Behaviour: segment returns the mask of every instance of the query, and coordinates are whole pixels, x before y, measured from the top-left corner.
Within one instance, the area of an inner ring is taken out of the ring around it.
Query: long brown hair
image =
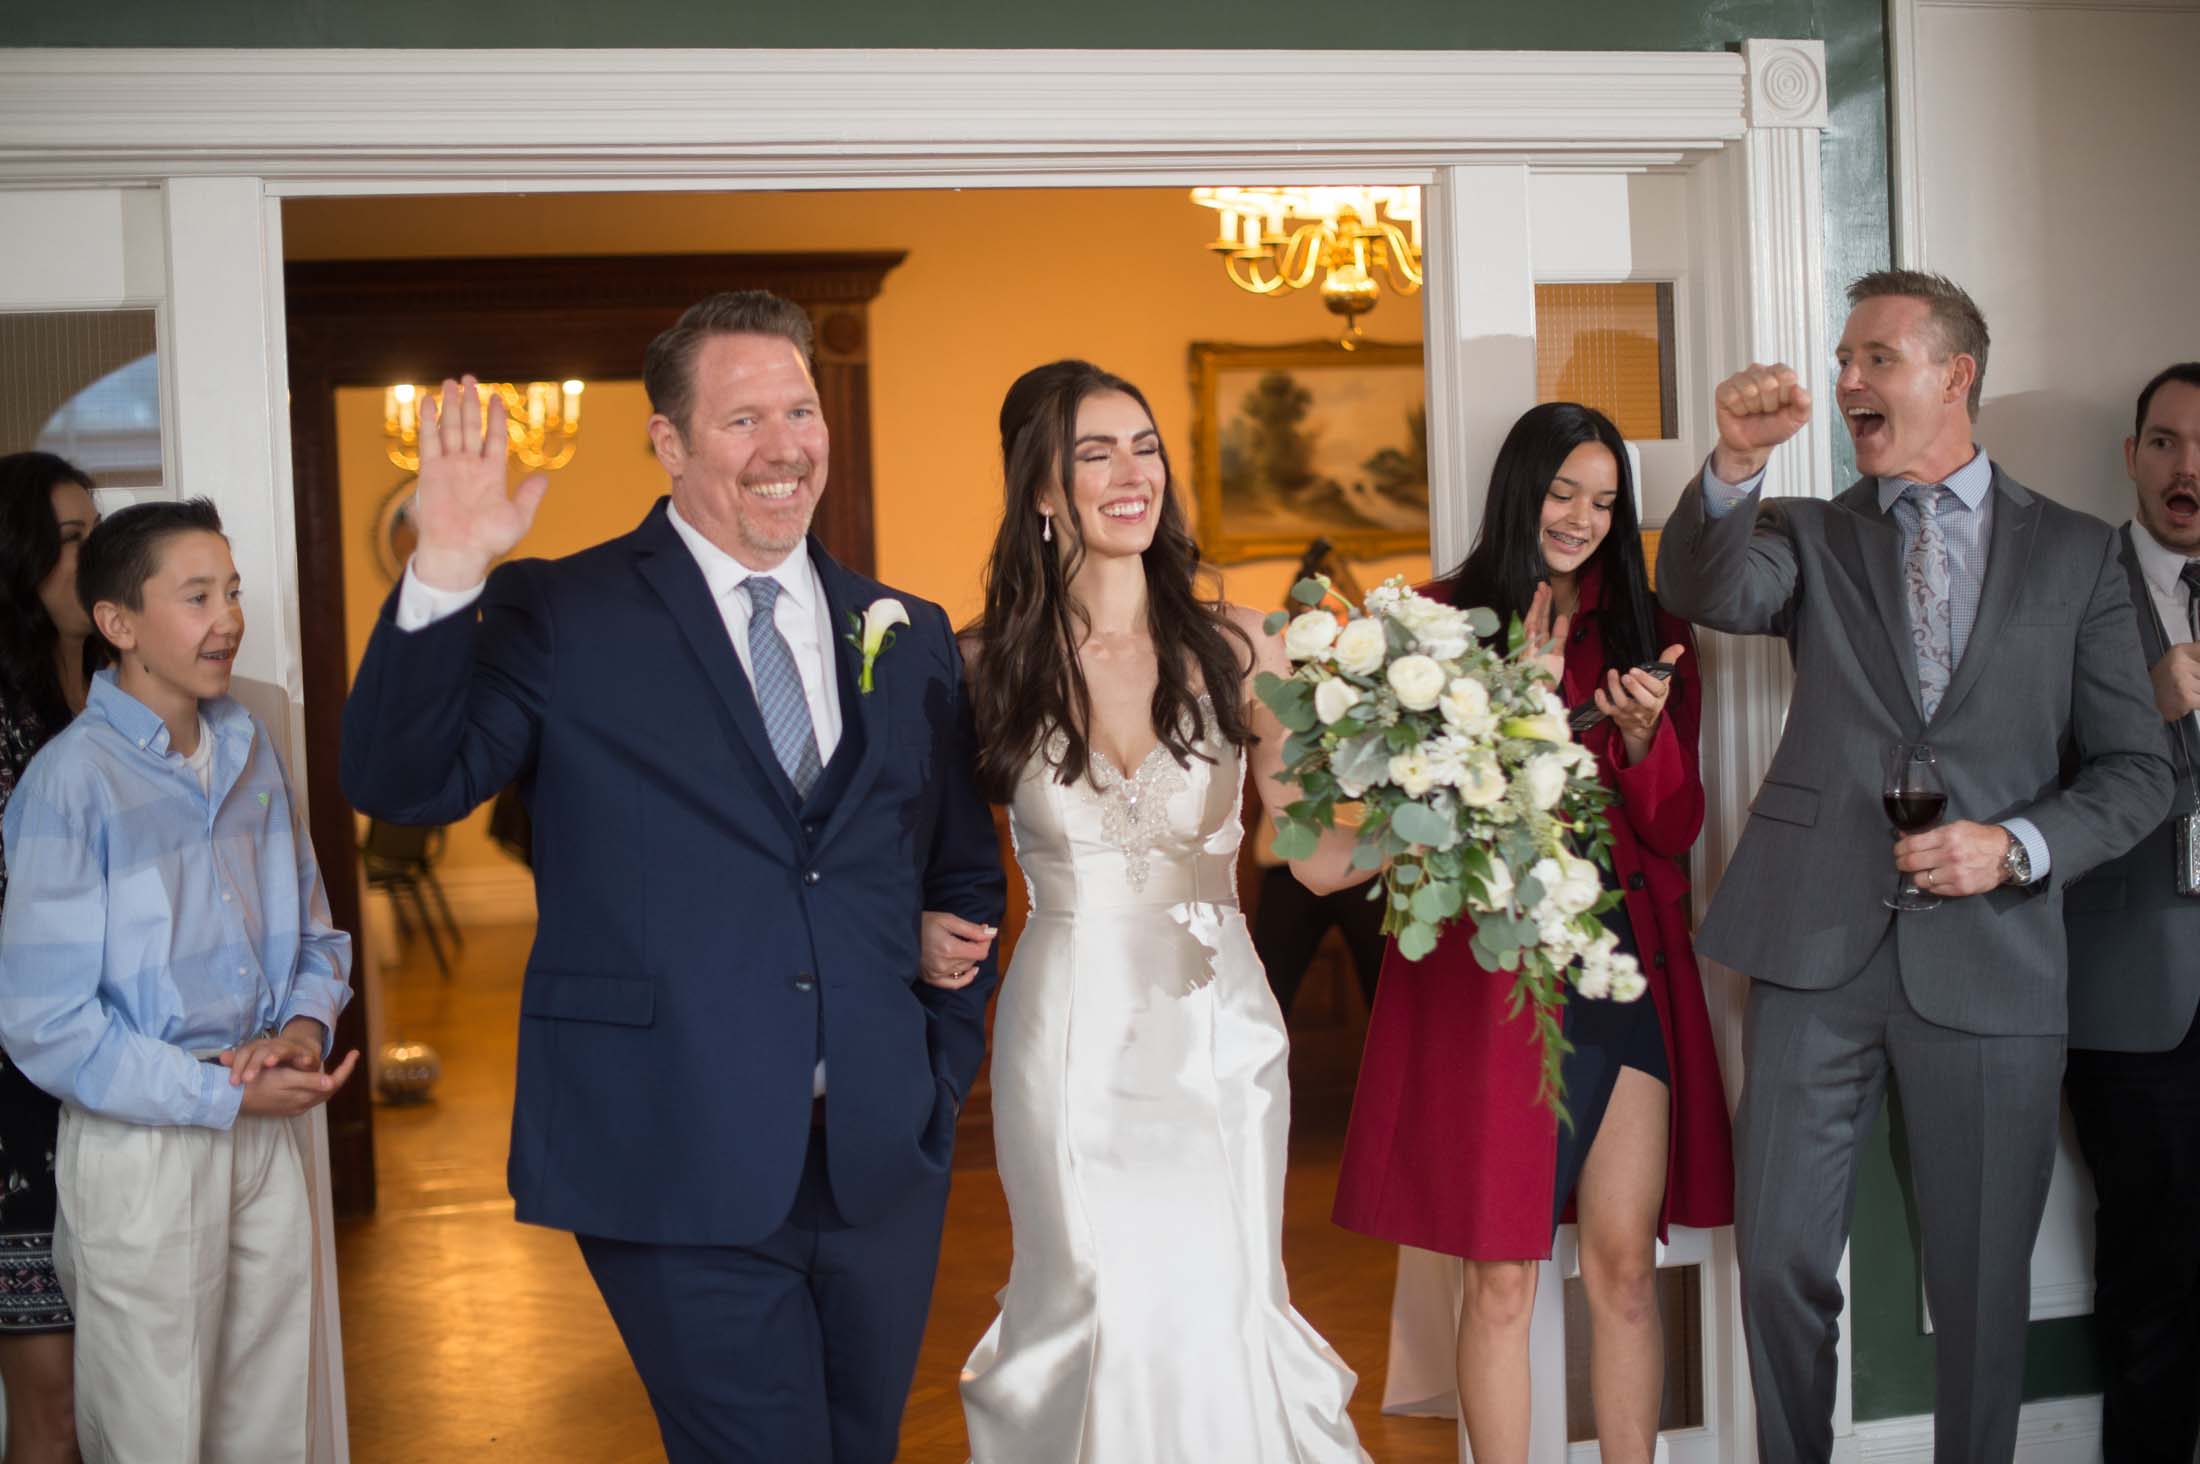
[[[1008,802],[1029,758],[1056,729],[1066,744],[1052,771],[1065,785],[1085,777],[1090,767],[1090,697],[1078,660],[1078,646],[1090,627],[1089,618],[1067,590],[1086,553],[1073,495],[1077,411],[1086,397],[1111,391],[1130,397],[1152,418],[1146,398],[1132,383],[1081,360],[1065,360],[1032,369],[1010,386],[1000,414],[1004,475],[1004,513],[986,568],[983,612],[970,631],[983,646],[972,702],[979,734],[976,781],[986,798]],[[1200,685],[1210,693],[1219,733],[1240,748],[1254,741],[1239,690],[1253,655],[1249,638],[1228,617],[1217,597],[1199,593],[1204,569],[1180,507],[1180,489],[1163,445],[1164,486],[1153,543],[1142,554],[1148,593],[1147,618],[1160,672],[1150,711],[1155,735],[1181,766],[1198,756]],[[1058,488],[1069,511],[1053,517],[1061,548],[1044,540],[1039,506],[1048,487]]]

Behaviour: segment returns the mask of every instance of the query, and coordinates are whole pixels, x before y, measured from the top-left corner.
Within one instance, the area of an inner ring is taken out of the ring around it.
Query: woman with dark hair
[[[1527,1017],[1509,1017],[1514,976],[1481,970],[1471,954],[1472,925],[1453,925],[1422,961],[1387,958],[1377,990],[1340,1177],[1335,1217],[1346,1228],[1465,1259],[1457,1357],[1460,1407],[1475,1459],[1490,1464],[1526,1459],[1531,1392],[1527,1335],[1539,1261],[1550,1257],[1556,1226],[1575,1217],[1590,1318],[1594,1414],[1605,1459],[1648,1462],[1656,1446],[1663,1371],[1654,1246],[1672,1223],[1701,1228],[1731,1223],[1733,1180],[1728,1115],[1691,939],[1687,859],[1704,817],[1697,747],[1701,688],[1688,627],[1657,610],[1647,581],[1627,448],[1611,421],[1586,406],[1557,402],[1530,409],[1500,448],[1475,549],[1433,592],[1459,606],[1489,606],[1505,625],[1518,616],[1571,706],[1593,702],[1604,718],[1581,736],[1611,793],[1612,872],[1624,899],[1603,918],[1647,976],[1648,997],[1630,1004],[1577,998],[1565,1006],[1567,1127],[1536,1096],[1541,1052]],[[1669,681],[1637,669],[1656,659],[1672,665]]]
[[[4,808],[18,778],[40,747],[82,710],[101,644],[76,593],[76,552],[97,521],[89,477],[57,456],[37,451],[0,456],[0,808]],[[76,1460],[72,1380],[73,1320],[55,1272],[52,1247],[57,1204],[53,1166],[60,1105],[0,1055],[0,1383],[4,1383],[7,1409],[7,1462]],[[4,854],[0,854],[0,905],[5,903],[7,882]]]
[[[1176,483],[1146,400],[1132,384],[1081,361],[1063,361],[1028,372],[1011,387],[1000,415],[1007,503],[988,566],[983,616],[966,638],[982,790],[1007,805],[1032,907],[996,1011],[991,1079],[995,1149],[1013,1225],[1014,1258],[999,1317],[970,1357],[961,1386],[976,1464],[1140,1464],[1191,1459],[1351,1464],[1366,1460],[1345,1410],[1355,1377],[1290,1304],[1281,1253],[1288,1100],[1285,1028],[1236,904],[1235,876],[1246,761],[1264,801],[1281,807],[1281,729],[1248,692],[1256,669],[1289,669],[1258,614],[1204,598]],[[1348,833],[1313,856],[1334,874],[1350,856]]]

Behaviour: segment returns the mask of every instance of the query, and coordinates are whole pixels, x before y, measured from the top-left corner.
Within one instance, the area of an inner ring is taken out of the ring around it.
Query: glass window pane
[[[1574,401],[1593,407],[1609,416],[1628,440],[1657,440],[1677,437],[1672,285],[1664,283],[1538,284],[1535,290],[1539,402]]]
[[[105,488],[158,488],[162,481],[160,401],[152,309],[0,315],[0,452],[34,449],[56,453],[92,475]]]

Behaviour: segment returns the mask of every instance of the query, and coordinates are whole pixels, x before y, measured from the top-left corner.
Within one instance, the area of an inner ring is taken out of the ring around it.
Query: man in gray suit
[[[1761,1459],[1824,1460],[1831,1454],[1840,1260],[1850,1224],[1858,1149],[1874,1123],[1891,1068],[1903,1094],[1937,1356],[1936,1460],[2009,1460],[2021,1397],[2029,1254],[2050,1180],[2067,1017],[2061,899],[2068,881],[2130,847],[2166,809],[2170,774],[2112,530],[2021,487],[1972,442],[1988,340],[1984,320],[1961,289],[1937,276],[1890,270],[1857,280],[1838,352],[1837,400],[1865,477],[1832,501],[1763,497],[1762,475],[1773,450],[1810,419],[1810,395],[1787,366],[1751,366],[1717,388],[1718,447],[1664,529],[1656,582],[1668,610],[1721,631],[1783,636],[1796,677],[1783,737],[1698,940],[1699,951],[1753,978],[1745,1022],[1746,1079],[1737,1117],[1737,1236]],[[1948,822],[1894,842],[1880,796],[1889,747],[1930,742],[1948,791]],[[1937,910],[1891,913],[1898,871],[1943,900]]]
[[[2179,776],[2171,815],[2130,852],[2070,887],[2065,903],[2070,967],[2070,1046],[2066,1086],[2080,1144],[2097,1187],[2095,1317],[2104,1374],[2103,1447],[2108,1464],[2193,1460],[2200,1433],[2200,1106],[2200,900],[2178,879],[2179,827],[2195,810],[2194,765],[2200,758],[2200,645],[2195,587],[2200,585],[2200,361],[2162,370],[2140,394],[2124,461],[2136,490],[2135,520],[2121,532],[2119,546],[2152,677],[2163,740]]]

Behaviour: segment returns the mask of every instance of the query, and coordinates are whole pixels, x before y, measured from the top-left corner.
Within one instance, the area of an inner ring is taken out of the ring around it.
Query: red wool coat
[[[1338,1225],[1392,1241],[1474,1259],[1544,1259],[1551,1254],[1550,1216],[1556,1164],[1557,1120],[1535,1097],[1541,1054],[1530,1017],[1506,1018],[1513,976],[1481,970],[1470,953],[1471,926],[1448,928],[1431,954],[1414,963],[1387,949],[1362,1060],[1334,1210]],[[1658,1226],[1712,1227],[1731,1223],[1734,1186],[1729,1116],[1691,941],[1687,855],[1702,827],[1704,803],[1698,760],[1701,684],[1688,626],[1660,612],[1659,645],[1686,645],[1650,752],[1638,765],[1620,767],[1621,740],[1609,720],[1583,737],[1617,799],[1607,810],[1613,833],[1612,857],[1664,1039],[1671,1085],[1667,1188]],[[1587,575],[1565,658],[1562,692],[1568,706],[1586,700],[1602,679],[1604,653],[1595,610],[1601,585]]]

